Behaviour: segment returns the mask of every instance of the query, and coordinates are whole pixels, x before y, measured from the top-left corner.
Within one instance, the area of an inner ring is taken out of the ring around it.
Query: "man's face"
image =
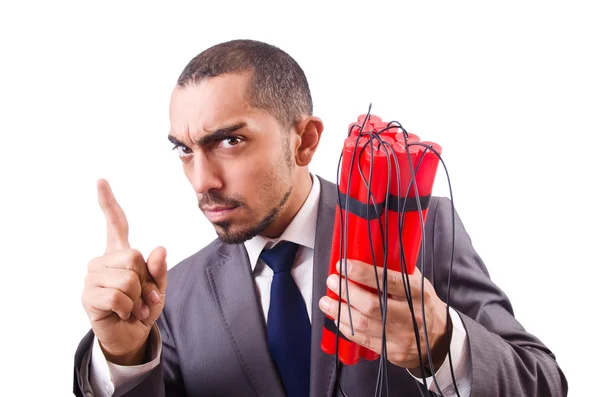
[[[295,165],[289,141],[290,131],[285,130],[270,113],[250,106],[247,99],[247,85],[250,74],[228,74],[206,79],[197,84],[192,84],[184,88],[175,87],[171,99],[170,113],[171,127],[169,138],[176,146],[187,177],[196,192],[200,209],[214,226],[219,237],[226,243],[240,243],[264,231],[285,207],[293,187],[292,171]]]

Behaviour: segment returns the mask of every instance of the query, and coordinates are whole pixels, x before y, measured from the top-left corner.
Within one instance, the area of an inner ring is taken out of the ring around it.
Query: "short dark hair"
[[[246,72],[252,72],[248,95],[251,105],[269,112],[277,119],[282,126],[288,127],[293,125],[303,115],[312,115],[313,107],[311,95],[307,79],[303,71],[296,61],[284,51],[272,45],[262,42],[251,40],[235,40],[215,45],[207,49],[192,59],[184,69],[177,81],[178,86],[183,87],[191,83],[199,83],[204,79],[229,73],[234,74]]]

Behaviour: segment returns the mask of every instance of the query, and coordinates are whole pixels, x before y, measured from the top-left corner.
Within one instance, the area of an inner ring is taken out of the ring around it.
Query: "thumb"
[[[167,268],[166,257],[167,253],[165,248],[159,246],[152,251],[149,256],[147,261],[147,265],[148,271],[150,275],[154,280],[160,294],[163,295],[165,294],[167,286]]]

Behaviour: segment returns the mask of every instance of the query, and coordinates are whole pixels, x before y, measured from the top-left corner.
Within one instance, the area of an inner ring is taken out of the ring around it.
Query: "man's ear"
[[[295,161],[298,166],[303,167],[308,165],[311,161],[320,141],[321,134],[324,127],[320,118],[311,116],[302,120],[296,124],[295,131],[299,139],[297,140],[295,150]]]

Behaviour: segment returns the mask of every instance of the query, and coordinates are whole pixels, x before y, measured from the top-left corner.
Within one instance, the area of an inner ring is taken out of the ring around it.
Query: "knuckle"
[[[90,288],[93,284],[93,277],[90,272],[84,277],[83,283],[84,285],[84,289],[86,289]]]
[[[348,276],[350,279],[363,281],[368,279],[368,278],[372,277],[373,268],[369,265],[363,267],[362,263],[353,261],[351,266],[349,266]]]
[[[122,310],[123,310],[130,313],[131,312],[134,310],[134,302],[130,299],[123,299],[122,302]]]
[[[88,273],[91,273],[95,269],[98,258],[94,258],[89,261],[88,261],[87,265],[87,269]]]
[[[121,300],[120,291],[116,290],[111,290],[108,297],[109,305],[114,312],[116,308],[117,310],[121,305]]]
[[[136,272],[132,270],[128,269],[127,268],[126,274],[124,279],[125,289],[129,291],[135,291],[140,282],[139,278]]]
[[[422,331],[424,323],[422,315],[420,312],[415,314],[415,318],[418,329]]]
[[[365,305],[365,314],[371,317],[374,317],[380,314],[380,307],[379,302],[375,297],[371,297],[366,300]]]
[[[360,344],[365,347],[370,349],[373,348],[373,340],[370,336],[366,335],[363,335],[361,338],[361,342]]]
[[[388,272],[388,280],[387,278],[388,289],[394,290],[398,288],[400,284],[399,280],[400,276],[396,273]]]
[[[128,263],[133,264],[137,261],[142,257],[142,255],[140,251],[136,249],[127,249],[125,252],[125,259]]]
[[[424,298],[426,301],[429,300],[433,299],[436,295],[432,285],[428,283],[426,283],[424,289],[423,294],[424,292]]]
[[[364,331],[368,330],[369,326],[369,321],[367,317],[361,314],[357,316],[356,323],[356,329],[361,330],[359,331]]]
[[[403,348],[398,348],[396,349],[389,349],[388,352],[388,357],[391,362],[396,364],[403,363],[407,360],[408,356],[406,352]]]
[[[425,288],[423,291],[423,296],[422,294],[423,299],[423,303],[431,301],[432,297],[432,295],[431,291],[428,290],[428,288]]]
[[[89,306],[88,302],[89,300],[87,291],[84,290],[82,293],[81,297],[81,301],[82,305],[86,311],[88,311],[87,310]]]
[[[111,214],[107,215],[107,224],[111,227],[117,229],[121,229],[124,225],[122,219],[117,215],[113,213],[114,214]],[[116,211],[114,204],[111,204],[110,207],[113,211]]]
[[[125,268],[135,271],[139,271],[144,270],[140,267],[142,263],[145,263],[144,258],[142,254],[139,250],[135,249],[126,249],[123,254],[122,260]]]
[[[345,284],[345,279],[343,278],[342,277],[341,282],[336,283],[336,284],[333,290],[338,296],[345,297],[346,293]],[[341,283],[341,288],[340,286]]]
[[[133,257],[133,259],[138,259],[143,258],[143,256],[141,252],[137,249],[130,249],[132,253]]]
[[[346,333],[346,328],[344,324],[343,323],[339,323],[338,322],[337,327],[341,333],[347,337],[349,336]]]

